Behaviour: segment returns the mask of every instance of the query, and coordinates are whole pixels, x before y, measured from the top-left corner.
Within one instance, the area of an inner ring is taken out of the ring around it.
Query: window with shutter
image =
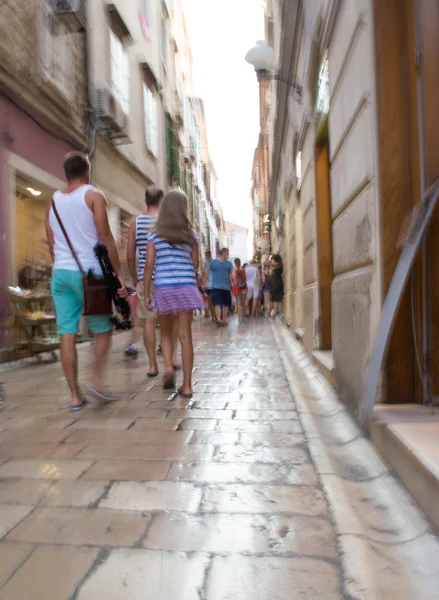
[[[129,58],[121,41],[114,32],[110,29],[110,63],[111,85],[112,93],[121,106],[125,114],[129,114],[130,96],[130,75]]]
[[[158,114],[157,101],[153,93],[145,83],[143,86],[144,104],[144,124],[146,145],[148,149],[154,157],[158,157]]]
[[[71,95],[73,70],[73,58],[70,37],[64,27],[56,17],[48,0],[40,0],[40,25],[39,29],[40,39],[40,56],[41,72],[45,79],[58,88],[58,90],[68,97]]]

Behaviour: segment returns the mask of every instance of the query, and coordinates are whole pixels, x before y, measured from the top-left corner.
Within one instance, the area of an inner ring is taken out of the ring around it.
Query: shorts
[[[232,303],[231,292],[226,290],[216,289],[212,289],[212,304],[215,306],[227,307],[231,307]]]
[[[154,319],[158,316],[156,312],[148,309],[145,303],[144,290],[144,281],[139,281],[137,285],[138,306],[137,309],[137,316],[139,320],[145,320]],[[152,301],[154,293],[154,283],[152,280],[150,290],[150,300]]]
[[[212,289],[206,289],[205,288],[204,293],[206,296],[211,296],[212,292]]]
[[[58,335],[75,335],[79,333],[79,325],[82,315],[84,307],[83,278],[81,271],[73,271],[61,269],[56,269],[53,273],[51,286],[55,309]],[[93,334],[98,334],[107,333],[112,330],[112,325],[109,319],[110,315],[103,315],[101,316],[91,316],[85,317],[89,328]]]
[[[247,298],[249,300],[255,299],[259,299],[259,285],[248,285]]]

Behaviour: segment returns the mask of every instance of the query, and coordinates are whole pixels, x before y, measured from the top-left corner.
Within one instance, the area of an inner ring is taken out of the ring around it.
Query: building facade
[[[2,232],[1,285],[20,284],[30,287],[39,283],[47,285],[50,278],[51,261],[46,241],[45,226],[46,213],[53,191],[63,185],[62,159],[67,152],[82,149],[86,146],[88,134],[85,116],[87,105],[86,82],[83,66],[85,61],[85,36],[81,13],[71,19],[53,9],[53,4],[49,0],[13,1],[5,0],[0,7],[0,117],[2,158],[0,180],[0,197]]]
[[[283,318],[336,387],[341,398],[360,422],[364,421],[362,406],[367,368],[384,301],[400,254],[399,239],[407,217],[420,200],[427,184],[439,171],[439,145],[433,134],[437,118],[437,77],[433,77],[439,58],[429,23],[437,21],[439,2],[419,0],[390,1],[368,0],[318,0],[285,2],[274,0],[267,3],[267,42],[275,49],[275,70],[285,81],[269,79],[276,111],[271,128],[269,215],[272,251],[284,256],[286,293]],[[422,385],[417,364],[414,334],[420,349],[424,348],[424,376],[430,378],[432,395],[439,389],[439,353],[423,339],[423,329],[434,333],[439,316],[433,303],[439,275],[429,261],[415,271],[411,286],[402,299],[384,367],[377,399],[387,402],[422,402]],[[429,283],[433,302],[425,301],[425,278]],[[436,223],[433,224],[428,247],[433,252]]]
[[[248,229],[230,222],[226,221],[225,224],[224,246],[229,249],[230,259],[232,261],[236,258],[240,259],[242,265],[248,263],[249,259],[248,254]]]
[[[218,219],[212,219],[209,204],[212,170],[208,167],[209,189],[203,189],[205,165],[210,165],[210,156],[202,153],[202,136],[197,122],[198,106],[192,87],[192,58],[181,0],[85,1],[63,4],[59,10],[51,0],[5,0],[0,7],[0,97],[1,153],[0,188],[2,263],[1,285],[16,284],[31,287],[50,280],[51,262],[45,236],[45,215],[54,190],[63,186],[62,159],[67,152],[79,149],[88,152],[92,162],[92,181],[107,197],[110,222],[116,240],[133,217],[144,211],[144,194],[146,186],[154,184],[166,189],[173,185],[181,186],[188,194],[192,221],[208,247],[210,238],[218,240]]]

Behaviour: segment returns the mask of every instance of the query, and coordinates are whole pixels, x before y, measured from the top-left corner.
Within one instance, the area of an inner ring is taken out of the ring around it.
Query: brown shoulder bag
[[[83,316],[99,316],[112,314],[112,302],[109,290],[104,279],[95,277],[91,271],[85,273],[77,254],[71,243],[70,239],[57,210],[54,200],[52,200],[52,209],[74,258],[83,276],[84,304]]]

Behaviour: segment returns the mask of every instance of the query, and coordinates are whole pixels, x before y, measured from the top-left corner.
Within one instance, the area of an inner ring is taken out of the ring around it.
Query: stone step
[[[371,430],[371,439],[378,450],[437,528],[439,525],[439,410],[416,404],[407,405],[380,405],[375,409],[374,420]]]
[[[318,367],[322,374],[330,384],[331,386],[335,387],[335,374],[334,369],[335,367],[332,350],[315,350],[313,353],[313,359],[316,366]]]

